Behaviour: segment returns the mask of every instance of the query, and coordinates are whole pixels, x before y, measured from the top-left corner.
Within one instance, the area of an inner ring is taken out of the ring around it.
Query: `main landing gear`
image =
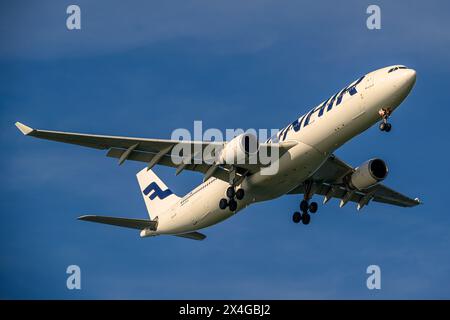
[[[235,200],[241,200],[243,199],[245,195],[245,191],[244,190],[240,188],[236,191],[234,186],[231,186],[227,188],[226,193],[227,198],[222,198],[219,202],[219,208],[223,210],[229,207],[230,211],[236,211],[237,207],[237,201]]]
[[[298,223],[301,221],[304,225],[308,225],[310,223],[310,219],[311,219],[310,213],[316,213],[318,209],[318,203],[314,202],[309,203],[309,201],[305,199],[300,202],[300,209],[301,213],[296,211],[293,215],[292,219],[294,223]]]
[[[379,126],[379,130],[387,132],[391,131],[392,126],[391,124],[387,122],[391,112],[389,109],[382,108],[379,112],[379,114],[382,118],[382,121]]]
[[[305,189],[304,198],[300,203],[300,211],[302,212],[295,212],[292,217],[292,219],[294,223],[298,223],[301,221],[304,225],[308,225],[310,223],[310,219],[311,219],[310,213],[316,213],[318,209],[318,203],[314,202],[309,203],[310,198],[311,199],[314,192],[313,187],[313,183],[311,182],[306,182],[304,186],[305,186]]]

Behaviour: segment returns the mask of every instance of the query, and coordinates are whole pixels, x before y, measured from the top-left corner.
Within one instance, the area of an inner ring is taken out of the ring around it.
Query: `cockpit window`
[[[407,67],[403,66],[397,66],[399,67],[394,67],[389,70],[388,73],[390,73],[400,69],[407,69]]]

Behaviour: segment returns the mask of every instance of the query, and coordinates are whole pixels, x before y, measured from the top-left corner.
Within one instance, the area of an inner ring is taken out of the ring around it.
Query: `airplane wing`
[[[119,166],[126,160],[131,160],[144,162],[148,164],[148,168],[152,168],[156,164],[168,166],[176,168],[176,175],[184,170],[188,170],[200,172],[205,175],[204,180],[206,180],[210,177],[214,177],[229,182],[231,167],[226,165],[213,165],[206,163],[203,158],[201,163],[195,163],[192,160],[190,164],[182,164],[182,158],[172,158],[171,151],[173,147],[180,144],[190,146],[193,155],[196,149],[203,150],[208,146],[223,146],[224,142],[200,141],[186,141],[140,138],[86,134],[66,132],[33,129],[17,121],[16,126],[24,135],[49,140],[72,144],[109,151],[106,156],[119,159]],[[240,177],[257,172],[261,169],[262,165],[258,164],[244,164],[235,166],[237,176]],[[280,143],[260,144],[260,148],[278,148],[280,155],[293,146],[292,142]]]
[[[332,198],[336,198],[341,199],[340,205],[341,207],[349,201],[358,203],[357,209],[359,210],[366,205],[372,200],[378,202],[404,207],[411,207],[422,203],[418,198],[413,199],[389,188],[382,184],[378,184],[362,191],[356,190],[348,190],[344,183],[344,178],[353,172],[354,168],[344,162],[332,154],[327,160],[314,174],[311,178],[312,184],[312,193],[325,196],[324,204]],[[288,194],[303,194],[305,191],[305,187],[302,183]]]

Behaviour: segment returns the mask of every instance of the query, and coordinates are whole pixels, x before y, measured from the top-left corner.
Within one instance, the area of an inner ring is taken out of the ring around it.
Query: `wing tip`
[[[77,220],[87,221],[94,216],[90,215],[83,215],[78,217],[77,216]]]
[[[29,135],[32,131],[33,133],[34,129],[25,125],[20,122],[16,122],[15,125],[22,133],[22,134],[27,135]]]

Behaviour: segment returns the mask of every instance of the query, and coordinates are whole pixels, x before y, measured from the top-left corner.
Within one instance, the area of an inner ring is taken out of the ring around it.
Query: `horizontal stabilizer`
[[[142,230],[148,228],[152,229],[156,229],[157,221],[154,221],[142,219],[133,219],[113,217],[102,216],[90,215],[85,215],[78,218],[80,220],[93,222],[106,224],[129,228],[137,229]]]
[[[198,232],[188,232],[190,233],[180,234],[175,235],[175,236],[187,238],[195,240],[204,240],[206,237],[207,236],[203,234]]]

